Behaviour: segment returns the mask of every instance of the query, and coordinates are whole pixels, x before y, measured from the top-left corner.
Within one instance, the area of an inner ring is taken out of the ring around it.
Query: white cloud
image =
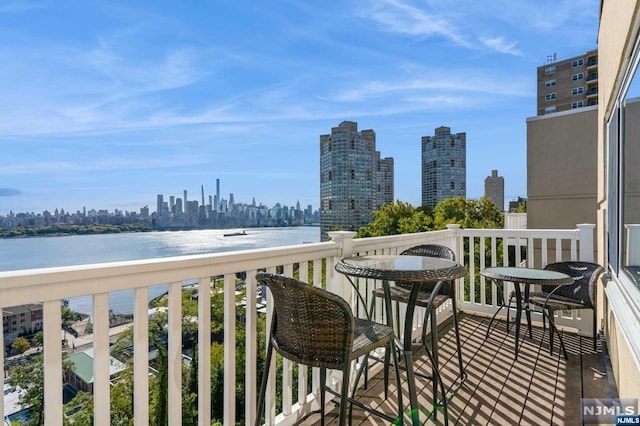
[[[444,18],[428,12],[400,0],[379,0],[371,3],[372,7],[369,17],[380,24],[383,31],[397,32],[414,36],[441,36],[446,38],[461,46],[470,47],[472,44],[456,31],[458,27]]]
[[[484,43],[484,45],[498,52],[517,56],[521,56],[522,52],[516,48],[517,44],[516,42],[508,42],[502,37],[496,37],[494,38],[485,38],[480,40]]]

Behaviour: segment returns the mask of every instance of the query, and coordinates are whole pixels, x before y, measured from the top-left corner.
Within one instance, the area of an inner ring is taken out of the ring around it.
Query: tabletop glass
[[[497,279],[527,283],[532,283],[543,282],[546,284],[556,284],[556,285],[573,283],[573,279],[569,276],[563,273],[555,271],[540,269],[520,267],[491,267],[483,270],[481,274],[488,277]]]
[[[350,266],[385,271],[410,271],[433,270],[448,268],[456,265],[456,262],[445,259],[422,256],[400,255],[375,255],[371,256],[361,256],[346,258],[342,260],[345,263],[349,264]]]

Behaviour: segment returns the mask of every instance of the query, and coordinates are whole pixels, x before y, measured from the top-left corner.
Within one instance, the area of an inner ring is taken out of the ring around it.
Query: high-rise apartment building
[[[380,159],[380,154],[375,147],[375,132],[371,129],[359,131],[356,122],[344,121],[332,129],[330,134],[320,136],[320,210],[321,240],[326,241],[330,230],[337,229],[355,231],[371,222],[373,212],[385,202],[394,202],[393,185],[393,158]]]
[[[378,192],[381,197],[378,204],[393,203],[394,201],[394,160],[391,156],[380,160],[379,162],[380,170],[379,182],[380,187]]]
[[[435,136],[422,136],[422,205],[434,207],[439,201],[456,196],[466,197],[466,133],[460,133],[452,134],[449,127],[442,126],[435,129]]]
[[[537,116],[579,108],[598,104],[598,49],[589,51],[584,54],[567,59],[557,61],[555,53],[548,58],[548,63],[537,68]]]
[[[491,175],[485,178],[484,185],[484,196],[489,198],[498,208],[500,211],[504,211],[504,177],[498,175],[498,170],[492,170]]]

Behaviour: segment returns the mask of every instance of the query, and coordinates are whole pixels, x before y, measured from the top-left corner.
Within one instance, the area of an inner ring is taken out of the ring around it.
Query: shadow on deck
[[[549,355],[549,332],[534,326],[533,337],[521,337],[521,346],[518,359],[514,360],[514,332],[507,333],[505,322],[499,322],[485,340],[489,317],[465,313],[461,315],[460,328],[464,364],[468,377],[463,383],[458,382],[458,373],[454,331],[450,322],[441,328],[439,360],[445,386],[453,385],[448,394],[449,406],[449,423],[461,425],[570,425],[581,424],[580,408],[581,398],[618,397],[613,379],[607,377],[607,358],[599,341],[597,351],[593,350],[593,340],[564,331],[563,336],[569,357],[567,361],[560,355],[558,339],[556,335],[553,355]],[[397,412],[396,385],[393,373],[389,388],[389,397],[385,402],[382,372],[369,379],[369,387],[358,392],[357,399],[389,413]],[[429,424],[443,424],[443,411],[438,409],[436,420],[430,414],[433,406],[431,381],[419,378],[417,384],[419,403],[421,407],[420,420]],[[384,420],[354,406],[353,425],[387,424]],[[417,370],[426,374],[432,370],[425,352],[421,349],[415,353],[415,365]],[[403,382],[402,387],[405,407],[405,424],[409,424],[407,388]],[[320,424],[320,414],[313,414],[303,421],[303,425]],[[336,425],[338,410],[327,412],[327,425]],[[527,329],[523,323],[521,334]]]

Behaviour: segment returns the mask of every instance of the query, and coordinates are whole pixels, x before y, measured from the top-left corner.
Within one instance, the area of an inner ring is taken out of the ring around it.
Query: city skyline
[[[36,211],[46,205],[76,212],[86,206],[133,211],[154,203],[152,194],[189,192],[197,195],[199,188],[192,182],[213,182],[216,177],[232,183],[237,200],[259,197],[266,206],[281,200],[299,199],[301,205],[320,205],[318,135],[345,119],[376,132],[378,150],[395,159],[395,198],[417,206],[421,204],[420,139],[442,125],[467,133],[467,198],[483,196],[483,179],[495,168],[505,177],[505,200],[527,197],[526,166],[526,118],[536,116],[536,71],[551,53],[565,59],[595,48],[599,6],[597,0],[503,2],[390,0],[331,2],[319,5],[291,0],[267,3],[215,1],[186,7],[170,2],[46,3],[11,0],[0,3],[0,89],[3,95],[0,101],[0,143],[4,167],[0,168],[0,216],[12,211]]]
[[[80,209],[68,209],[63,206],[49,207],[42,207],[38,209],[26,211],[18,211],[14,209],[8,209],[8,211],[14,214],[20,214],[24,213],[31,214],[40,214],[46,211],[52,214],[55,210],[74,214],[78,212],[95,211],[106,211],[113,213],[116,211],[140,214],[141,209],[148,209],[150,214],[157,213],[157,209],[159,197],[162,197],[165,203],[169,202],[170,197],[174,199],[177,203],[178,199],[181,206],[182,206],[184,194],[191,194],[188,201],[197,201],[199,206],[203,205],[201,201],[203,192],[205,196],[205,206],[210,205],[209,200],[214,201],[217,193],[208,194],[204,192],[204,184],[200,184],[201,190],[195,194],[187,190],[180,191],[181,197],[174,194],[157,194],[153,196],[154,200],[132,209],[121,209],[117,208],[109,209],[96,206],[83,205]],[[280,205],[281,207],[294,208],[299,205],[301,210],[306,210],[309,206],[313,207],[313,204],[303,205],[299,200],[289,203],[287,202],[277,201],[272,205],[265,204],[255,197],[250,200],[235,200],[234,203],[241,205],[251,205],[255,200],[256,206],[266,207],[270,209]],[[228,192],[228,198],[223,197],[224,193],[220,193],[220,202],[228,206],[231,198],[235,198],[233,192]],[[0,217],[4,217],[8,215],[0,213]]]

